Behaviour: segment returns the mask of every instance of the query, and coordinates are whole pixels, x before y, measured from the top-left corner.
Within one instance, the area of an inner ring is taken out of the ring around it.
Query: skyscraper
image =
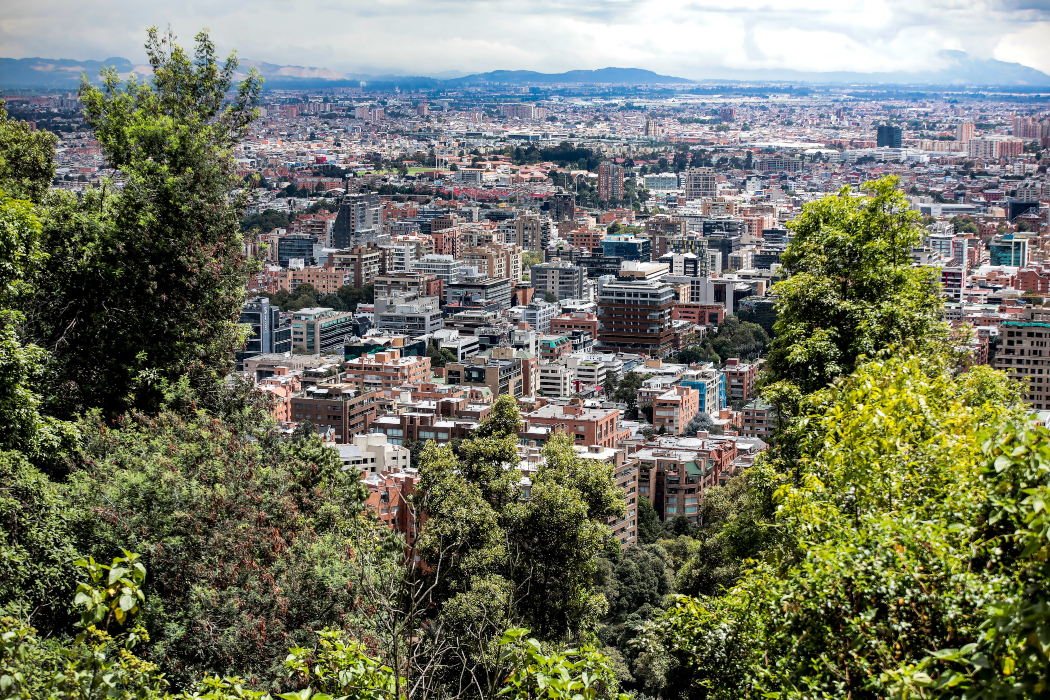
[[[957,125],[956,130],[956,142],[964,149],[969,141],[975,138],[975,126],[973,123],[965,122]]]
[[[877,131],[877,147],[902,148],[902,128],[890,125],[879,125]]]
[[[359,236],[378,234],[380,226],[380,206],[378,194],[371,192],[344,195],[334,226],[332,238],[334,248],[344,249],[353,245]]]
[[[599,165],[598,172],[598,196],[599,200],[607,201],[614,198],[622,200],[624,192],[624,168],[614,163],[608,162],[604,162]]]
[[[681,185],[685,190],[686,198],[691,200],[717,196],[717,183],[714,169],[710,167],[697,167],[685,170],[680,177]]]

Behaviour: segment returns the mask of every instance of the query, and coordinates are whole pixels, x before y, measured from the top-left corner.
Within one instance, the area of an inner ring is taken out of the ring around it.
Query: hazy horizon
[[[701,2],[671,3],[662,0],[512,3],[508,1],[450,0],[393,0],[362,5],[321,0],[293,4],[265,0],[252,6],[226,1],[181,3],[168,9],[120,0],[106,0],[88,5],[61,0],[9,5],[0,26],[0,56],[98,60],[120,56],[137,63],[145,60],[142,44],[149,25],[171,26],[182,44],[191,46],[194,33],[207,26],[222,53],[235,49],[242,58],[282,65],[308,66],[349,73],[451,76],[497,70],[530,70],[549,73],[614,66],[638,68],[689,79],[709,77],[712,69],[882,72],[936,70],[946,66],[941,50],[962,50],[974,58],[1015,62],[1050,74],[1050,2],[1039,0],[940,1],[918,4],[900,0],[780,2],[774,7],[749,7],[739,0],[714,5]]]

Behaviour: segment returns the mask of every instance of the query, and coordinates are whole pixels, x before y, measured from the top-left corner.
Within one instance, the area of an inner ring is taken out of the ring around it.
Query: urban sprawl
[[[1050,372],[1042,298],[1050,292],[1050,188],[1046,176],[1050,129],[1046,104],[1031,97],[960,92],[915,97],[865,88],[809,90],[773,86],[727,94],[587,88],[487,86],[421,93],[369,93],[368,87],[265,92],[259,118],[236,151],[249,205],[243,225],[246,254],[261,260],[240,319],[253,330],[236,369],[273,397],[274,417],[288,431],[307,421],[364,477],[379,518],[413,539],[419,528],[406,504],[415,482],[417,451],[428,440],[442,444],[470,436],[500,395],[514,396],[522,410],[519,446],[523,489],[543,461],[542,447],[555,432],[569,433],[582,457],[615,463],[615,480],[628,498],[626,516],[610,524],[624,547],[637,541],[637,503],[647,499],[665,522],[682,515],[695,523],[704,492],[750,465],[771,436],[771,409],[754,390],[777,310],[769,289],[779,280],[780,259],[793,235],[788,223],[816,198],[893,174],[926,227],[912,262],[940,270],[946,317],[969,345],[968,363],[991,365],[1026,383],[1027,403],[1050,417]],[[7,96],[11,114],[59,133],[57,187],[78,190],[121,173],[109,170],[91,133],[81,130],[75,96]]]

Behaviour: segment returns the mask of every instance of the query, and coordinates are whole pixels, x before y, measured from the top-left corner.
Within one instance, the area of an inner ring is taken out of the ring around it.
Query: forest
[[[762,395],[776,409],[774,444],[753,467],[705,494],[701,523],[661,522],[644,499],[636,505],[642,542],[623,551],[606,523],[634,507],[614,485],[611,465],[579,458],[567,437],[550,440],[540,469],[524,484],[517,469],[518,407],[504,395],[471,437],[454,445],[421,447],[408,536],[390,531],[366,506],[363,484],[310,429],[284,435],[269,417],[267,400],[249,385],[226,381],[245,330],[236,323],[248,279],[260,263],[244,257],[240,224],[245,203],[231,153],[254,119],[260,79],[253,70],[237,85],[235,57],[220,60],[206,31],[189,51],[152,29],[146,47],[154,73],[151,81],[122,83],[112,70],[100,86],[81,85],[84,117],[125,186],[89,188],[81,198],[53,188],[55,136],[0,116],[0,699],[203,698],[512,698],[1032,698],[1050,695],[1050,443],[1006,375],[966,361],[958,334],[941,320],[942,294],[931,271],[910,265],[920,225],[892,176],[865,185],[861,198],[847,189],[810,204],[790,225],[795,235],[783,259],[786,278],[773,288],[777,314],[772,341],[758,325],[727,322],[704,352],[765,352]]]

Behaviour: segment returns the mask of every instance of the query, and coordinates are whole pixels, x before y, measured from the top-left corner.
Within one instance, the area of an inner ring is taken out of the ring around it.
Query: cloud
[[[698,79],[718,66],[736,69],[783,68],[811,71],[884,71],[942,68],[942,49],[964,50],[976,57],[1015,61],[1050,73],[1050,3],[1039,0],[708,0],[373,0],[223,0],[174,2],[41,0],[30,3],[7,3],[0,21],[0,56],[96,59],[119,55],[141,63],[146,27],[171,25],[186,45],[198,29],[207,26],[223,51],[235,48],[242,57],[273,63],[321,67],[339,71],[381,70],[405,74],[522,69],[550,72],[610,66],[638,67]]]

